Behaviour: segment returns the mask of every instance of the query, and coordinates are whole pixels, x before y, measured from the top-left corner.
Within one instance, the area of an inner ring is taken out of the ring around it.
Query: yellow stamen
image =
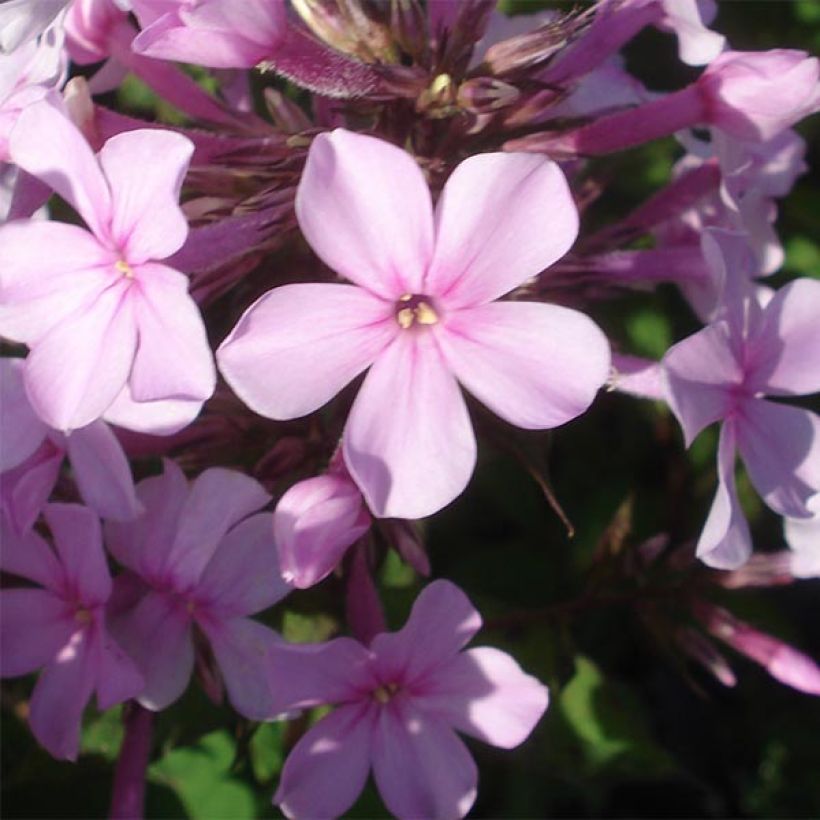
[[[75,613],[75,620],[81,624],[86,625],[90,623],[92,619],[91,613],[85,608],[79,608]]]
[[[397,321],[401,328],[406,329],[410,328],[413,324],[415,320],[415,311],[411,308],[403,308],[397,312],[396,317]]]
[[[115,269],[122,274],[127,278],[133,278],[133,271],[130,265],[124,260],[120,259],[114,265]]]
[[[415,309],[415,318],[418,323],[424,325],[432,325],[438,323],[438,316],[431,306],[424,302],[420,302]]]
[[[398,683],[392,682],[387,684],[380,686],[373,691],[372,696],[378,703],[385,704],[389,702],[391,698],[395,695],[399,688]]]

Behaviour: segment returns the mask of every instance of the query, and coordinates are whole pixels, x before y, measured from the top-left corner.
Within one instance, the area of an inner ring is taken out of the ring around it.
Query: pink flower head
[[[370,529],[371,519],[359,489],[343,468],[296,483],[282,496],[273,514],[274,535],[279,552],[283,578],[298,588],[307,588],[324,579],[337,565],[348,548]]]
[[[378,634],[367,648],[352,639],[340,638],[320,645],[280,646],[274,650],[275,660],[286,671],[274,685],[275,699],[282,710],[337,703],[337,708],[311,728],[294,748],[283,769],[279,788],[274,799],[288,817],[335,817],[345,814],[364,786],[371,768],[379,791],[390,813],[403,818],[458,818],[467,814],[476,797],[477,773],[474,761],[454,729],[501,748],[514,748],[526,739],[548,706],[548,690],[534,678],[526,675],[509,655],[489,646],[460,651],[481,627],[481,617],[458,587],[442,579],[427,586],[417,598],[407,623],[399,632]]]
[[[297,193],[296,210],[301,229],[320,258],[353,284],[295,284],[274,289],[249,308],[217,353],[222,372],[239,397],[256,412],[274,419],[290,419],[314,412],[363,371],[370,369],[355,401],[342,438],[345,463],[375,516],[415,518],[433,513],[458,496],[468,482],[476,461],[476,443],[459,383],[506,421],[529,430],[556,427],[585,412],[609,372],[609,346],[600,329],[582,313],[555,305],[497,300],[565,255],[578,233],[578,214],[560,167],[543,157],[497,153],[473,156],[461,163],[448,180],[434,212],[422,171],[408,154],[384,141],[339,129],[315,138]]]
[[[55,484],[64,458],[68,455],[79,491],[85,503],[103,518],[126,520],[136,517],[141,509],[136,496],[128,461],[116,437],[105,422],[99,420],[67,436],[46,426],[33,412],[26,396],[22,378],[23,359],[0,359],[0,510],[15,531],[22,534],[33,525]]]
[[[807,116],[820,110],[820,60],[798,50],[777,49],[764,52],[724,52],[711,62],[696,84],[704,100],[709,124],[722,129],[738,139],[757,142],[770,139]]]
[[[663,361],[667,400],[683,428],[688,444],[710,423],[722,421],[718,454],[719,489],[697,547],[698,555],[711,566],[731,569],[744,563],[751,551],[750,535],[736,495],[734,473],[736,450],[741,454],[751,480],[767,505],[781,515],[802,518],[811,516],[807,501],[820,490],[820,417],[810,411],[766,400],[766,396],[797,396],[820,391],[820,283],[806,279],[797,280],[780,289],[762,309],[747,285],[735,286],[745,275],[739,270],[743,241],[735,236],[715,231],[710,245],[715,264],[725,264],[726,307],[720,319],[669,349]]]
[[[134,40],[134,50],[149,57],[192,63],[215,68],[252,68],[272,55],[286,26],[286,4],[280,0],[244,0],[240,3],[229,0],[134,0],[133,7],[144,30]]]
[[[44,588],[4,588],[0,593],[0,663],[3,677],[16,677],[44,668],[31,697],[29,722],[36,738],[54,757],[75,759],[78,751],[81,717],[87,703],[94,692],[101,711],[139,694],[145,684],[135,666],[109,634],[106,624],[105,608],[112,586],[103,550],[99,521],[91,511],[78,505],[56,504],[46,507],[45,518],[54,537],[55,551],[33,531],[22,538],[3,528],[0,569],[26,579]]]
[[[124,427],[151,432],[172,432],[190,423],[215,387],[215,371],[201,316],[187,292],[189,280],[182,274],[156,262],[178,251],[187,236],[187,222],[178,205],[179,189],[193,149],[189,139],[174,133],[157,130],[126,132],[109,139],[96,157],[76,127],[50,104],[43,101],[24,110],[9,140],[13,161],[46,183],[78,210],[90,230],[54,222],[22,220],[0,226],[0,333],[31,348],[24,369],[25,390],[36,413],[51,427],[66,431],[84,427],[100,417]]]
[[[135,522],[107,524],[105,537],[112,554],[142,582],[142,594],[111,621],[119,641],[136,660],[147,680],[140,701],[147,709],[160,710],[174,702],[185,691],[195,663],[195,634],[206,639],[223,676],[232,705],[245,716],[260,719],[270,717],[270,695],[265,662],[270,644],[278,639],[273,631],[247,617],[282,599],[290,589],[280,577],[270,513],[254,513],[271,500],[259,483],[241,473],[220,468],[207,469],[189,486],[179,467],[166,460],[164,475],[143,480],[136,491],[147,512]]]

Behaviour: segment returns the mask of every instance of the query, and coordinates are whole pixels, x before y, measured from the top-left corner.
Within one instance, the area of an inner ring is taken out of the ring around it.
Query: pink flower
[[[144,30],[134,41],[134,51],[151,57],[197,64],[217,68],[252,68],[273,54],[286,26],[286,5],[280,0],[244,0],[240,4],[229,0],[134,0],[134,10]]]
[[[23,533],[33,525],[56,483],[63,460],[68,455],[80,494],[87,505],[104,518],[126,520],[136,517],[141,509],[136,496],[128,461],[116,437],[105,422],[99,420],[68,435],[50,429],[35,415],[26,397],[22,379],[22,359],[0,359],[0,510],[17,533]]]
[[[343,468],[296,483],[280,498],[273,515],[273,530],[280,557],[283,578],[298,588],[307,588],[319,582],[334,570],[348,548],[370,529],[371,519],[359,489]]]
[[[610,348],[595,323],[577,311],[552,305],[497,300],[560,258],[571,247],[578,229],[578,214],[564,177],[555,162],[529,155],[487,154],[470,157],[452,173],[433,212],[424,176],[411,156],[386,142],[340,129],[315,138],[297,194],[296,211],[303,233],[322,260],[353,284],[295,284],[274,289],[249,308],[217,353],[222,372],[239,397],[256,412],[274,419],[292,419],[317,410],[364,370],[370,368],[351,411],[342,440],[345,462],[375,516],[415,518],[433,513],[458,496],[468,482],[476,461],[476,443],[459,383],[498,415],[521,428],[538,429],[557,427],[584,412],[607,377]]]
[[[21,46],[33,40],[46,30],[71,0],[5,0],[0,6],[0,54],[9,54]]]
[[[142,480],[136,491],[147,512],[131,523],[108,523],[105,537],[111,553],[139,579],[141,592],[136,601],[111,618],[114,633],[142,670],[147,683],[139,701],[148,709],[161,710],[179,698],[187,687],[195,662],[195,634],[208,642],[221,672],[232,704],[241,713],[256,720],[271,717],[266,660],[268,649],[277,639],[276,633],[247,617],[272,605],[291,590],[280,577],[270,513],[252,514],[271,500],[260,484],[240,473],[220,468],[207,469],[189,486],[179,467],[166,460],[164,475]],[[124,584],[135,585],[133,576],[124,576]]]
[[[14,162],[49,185],[81,214],[91,232],[73,225],[30,220],[12,222],[0,227],[0,333],[31,348],[23,371],[26,390],[34,411],[51,427],[64,431],[86,426],[100,417],[124,427],[152,432],[170,432],[189,424],[214,389],[215,371],[201,316],[188,293],[186,276],[153,260],[167,258],[182,246],[189,228],[178,204],[180,186],[193,148],[189,140],[177,134],[152,129],[123,133],[109,139],[96,157],[76,127],[46,102],[31,105],[20,117],[9,141]]]
[[[805,409],[765,400],[765,396],[799,396],[820,391],[820,283],[806,279],[797,280],[778,290],[763,309],[741,283],[739,293],[734,282],[742,282],[744,274],[737,269],[736,241],[729,234],[711,245],[716,265],[723,257],[726,307],[721,319],[672,347],[663,359],[667,399],[683,428],[688,444],[709,424],[722,421],[718,454],[718,491],[698,544],[697,553],[709,565],[726,569],[742,565],[752,551],[748,527],[737,499],[734,477],[736,451],[740,452],[752,483],[768,506],[782,515],[803,518],[811,516],[807,501],[820,490],[820,417]]]
[[[101,711],[140,693],[144,681],[134,665],[110,636],[106,625],[105,608],[112,587],[102,546],[99,521],[92,512],[78,505],[56,504],[46,507],[45,518],[54,537],[56,551],[34,532],[20,538],[4,528],[0,569],[33,582],[44,588],[4,588],[0,593],[0,663],[3,677],[22,676],[44,666],[30,702],[30,727],[40,743],[55,757],[75,759],[78,751],[81,717],[87,703],[94,692]]]
[[[812,514],[812,518],[785,518],[784,523],[784,533],[786,541],[791,549],[789,555],[791,572],[796,577],[803,578],[820,577],[820,493],[811,499],[807,505]]]
[[[764,52],[745,52],[727,51],[715,58],[698,80],[697,85],[706,105],[708,122],[741,140],[756,141],[769,140],[810,114],[820,110],[820,60],[801,51],[785,49],[776,49]]]
[[[281,709],[304,708],[321,704],[338,704],[337,708],[306,732],[287,759],[274,800],[288,817],[335,817],[344,814],[360,793],[372,768],[377,787],[389,811],[399,817],[437,818],[464,817],[476,797],[477,769],[467,749],[452,730],[458,730],[505,749],[516,747],[526,739],[548,706],[548,690],[535,679],[525,674],[510,656],[494,648],[484,647],[459,652],[481,627],[481,617],[461,590],[447,581],[436,581],[422,590],[402,631],[377,635],[368,649],[352,639],[340,638],[320,645],[280,646],[274,650],[275,659],[287,673],[280,675],[274,697]]]

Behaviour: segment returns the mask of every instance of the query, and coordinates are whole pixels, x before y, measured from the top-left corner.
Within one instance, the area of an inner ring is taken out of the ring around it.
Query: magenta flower
[[[778,290],[763,309],[752,295],[738,296],[732,281],[742,281],[746,274],[738,269],[737,239],[725,234],[719,243],[713,243],[713,253],[723,255],[728,293],[732,296],[721,318],[671,348],[663,359],[667,399],[683,428],[688,444],[709,424],[722,421],[718,454],[718,490],[696,551],[707,564],[721,568],[736,568],[747,559],[752,549],[748,527],[737,499],[734,476],[735,454],[739,450],[753,484],[767,505],[783,516],[809,518],[808,500],[820,490],[820,417],[810,411],[766,400],[766,396],[784,397],[810,394],[820,390],[820,283],[806,279],[797,280]]]
[[[249,308],[217,353],[221,371],[240,398],[256,412],[274,419],[290,419],[314,412],[364,370],[370,368],[354,404],[342,438],[345,462],[375,516],[413,518],[432,514],[459,495],[468,482],[476,461],[476,443],[459,382],[491,410],[514,425],[529,429],[552,428],[585,412],[609,372],[609,347],[603,334],[589,318],[576,311],[552,305],[497,300],[559,259],[571,247],[578,229],[577,211],[563,174],[554,162],[531,155],[487,154],[470,157],[453,171],[434,212],[423,174],[411,156],[386,142],[340,129],[315,138],[297,194],[296,211],[303,233],[322,260],[353,284],[294,284],[272,290]]]
[[[398,633],[378,634],[368,649],[352,639],[340,638],[320,645],[281,645],[274,650],[274,658],[286,671],[273,687],[280,710],[338,703],[337,708],[311,728],[295,746],[284,767],[274,800],[288,817],[336,817],[344,814],[360,793],[372,768],[376,785],[389,811],[400,818],[463,818],[476,798],[477,773],[474,761],[454,729],[501,748],[514,748],[526,739],[548,706],[548,690],[534,678],[525,674],[510,656],[489,646],[459,652],[481,627],[481,618],[461,589],[442,579],[427,586],[417,598],[407,623]]]
[[[11,222],[0,227],[0,333],[31,348],[24,369],[25,388],[34,410],[51,427],[65,431],[83,427],[100,417],[124,427],[155,432],[170,432],[189,424],[215,387],[215,371],[201,316],[187,292],[189,280],[182,274],[156,262],[178,251],[187,236],[187,222],[178,205],[179,190],[193,147],[189,140],[172,132],[144,130],[120,134],[107,141],[96,158],[75,125],[44,101],[31,106],[21,114],[10,139],[12,161],[47,184],[78,210],[91,231],[72,225],[31,220]]]
[[[105,608],[112,586],[103,550],[99,520],[91,511],[78,505],[56,504],[46,507],[45,518],[54,537],[55,551],[33,531],[22,538],[3,528],[0,569],[35,583],[44,588],[5,588],[0,591],[0,660],[3,677],[21,676],[44,666],[30,701],[30,726],[36,738],[54,757],[75,759],[78,752],[81,716],[88,701],[95,692],[98,708],[103,710],[139,694],[145,684],[135,666],[109,634],[106,624]]]
[[[298,588],[307,588],[319,582],[333,571],[349,547],[370,529],[371,519],[358,488],[342,466],[325,474],[297,482],[280,498],[273,515],[274,534],[279,553],[283,578]]]
[[[270,644],[278,640],[275,632],[246,617],[272,605],[291,590],[280,577],[270,513],[252,514],[271,500],[260,484],[240,473],[220,468],[207,469],[190,486],[175,463],[166,460],[164,475],[143,480],[136,490],[147,512],[135,522],[107,524],[106,541],[113,555],[139,579],[142,593],[126,608],[112,617],[112,630],[146,676],[146,687],[140,698],[141,705],[153,710],[163,709],[180,697],[186,688],[195,663],[195,634],[209,643],[235,709],[248,717],[259,719],[271,717],[266,658]],[[134,576],[125,576],[124,584],[134,586]]]
[[[22,534],[33,525],[56,483],[64,458],[68,456],[79,491],[85,503],[103,518],[126,520],[136,517],[141,509],[136,496],[129,464],[118,440],[106,423],[100,420],[67,435],[49,428],[35,415],[26,397],[22,379],[22,359],[0,359],[0,510],[15,531]]]

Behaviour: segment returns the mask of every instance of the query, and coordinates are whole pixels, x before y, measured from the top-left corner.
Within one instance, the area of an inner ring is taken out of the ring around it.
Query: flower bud
[[[299,588],[307,588],[321,581],[336,567],[346,550],[369,529],[371,520],[359,490],[346,474],[335,472],[322,475],[299,482],[290,488],[280,499],[273,516],[273,529],[279,553],[282,576],[288,582]]]

